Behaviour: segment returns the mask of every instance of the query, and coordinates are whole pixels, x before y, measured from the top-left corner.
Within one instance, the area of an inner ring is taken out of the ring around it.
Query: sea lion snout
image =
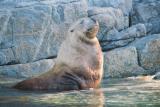
[[[99,30],[99,25],[98,21],[92,18],[89,18],[92,20],[93,24],[88,28],[86,32],[86,36],[91,39],[97,36],[97,34]]]

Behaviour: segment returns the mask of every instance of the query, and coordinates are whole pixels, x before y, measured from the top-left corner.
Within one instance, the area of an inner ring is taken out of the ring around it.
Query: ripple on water
[[[160,107],[160,81],[151,80],[131,79],[113,79],[111,80],[104,80],[102,84],[103,88],[95,90],[76,91],[72,91],[60,93],[42,92],[34,92],[20,91],[9,88],[9,85],[12,84],[13,80],[11,81],[6,81],[5,79],[6,82],[2,81],[0,82],[1,86],[0,91],[0,107],[47,107],[78,107],[128,107]]]

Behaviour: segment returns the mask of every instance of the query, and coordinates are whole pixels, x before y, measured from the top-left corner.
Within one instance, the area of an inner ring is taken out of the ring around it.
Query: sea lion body
[[[62,44],[59,50],[55,65],[54,66],[51,70],[37,77],[25,80],[15,85],[14,88],[25,90],[47,90],[58,91],[79,90],[93,88],[97,88],[99,85],[101,81],[103,73],[103,57],[100,45],[96,36],[98,32],[99,27],[98,23],[94,20],[89,18],[83,18],[76,22],[69,30],[69,35],[67,38]]]

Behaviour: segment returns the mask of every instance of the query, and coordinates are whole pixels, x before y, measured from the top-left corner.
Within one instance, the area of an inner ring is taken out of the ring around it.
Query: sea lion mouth
[[[86,32],[86,36],[90,39],[94,38],[94,36],[95,38],[97,34],[99,29],[99,25],[98,21],[92,18],[91,19],[93,23],[87,30]]]
[[[94,26],[88,29],[87,28],[86,35],[89,39],[95,38],[93,37],[96,37],[97,34],[99,29],[99,25],[97,24],[94,25]]]

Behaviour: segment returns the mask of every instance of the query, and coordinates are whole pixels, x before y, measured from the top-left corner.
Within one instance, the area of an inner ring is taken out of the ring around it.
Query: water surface
[[[63,92],[59,93],[45,92],[37,92],[21,91],[9,88],[11,85],[20,80],[6,78],[8,79],[3,78],[0,82],[0,107],[160,107],[160,81],[157,81],[149,79],[133,78],[123,79],[119,79],[103,80],[101,89],[91,90],[75,91]]]

